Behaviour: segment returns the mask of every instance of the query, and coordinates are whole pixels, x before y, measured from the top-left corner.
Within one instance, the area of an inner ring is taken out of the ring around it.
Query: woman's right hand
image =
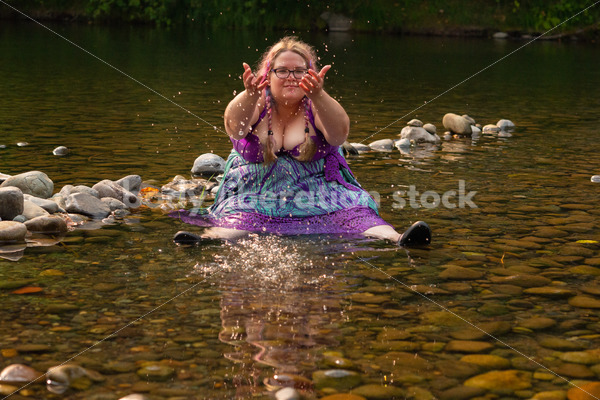
[[[255,76],[250,67],[247,63],[243,63],[244,72],[242,78],[244,83],[245,89],[249,96],[253,96],[257,94],[261,94],[263,89],[268,85],[268,80],[264,77],[259,77]]]

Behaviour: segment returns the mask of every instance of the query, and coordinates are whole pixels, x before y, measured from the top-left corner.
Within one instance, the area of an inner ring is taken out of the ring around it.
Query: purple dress
[[[359,234],[374,226],[389,224],[379,217],[375,201],[356,181],[339,147],[329,145],[320,131],[315,127],[313,114],[309,112],[309,120],[315,132],[311,137],[317,149],[313,160],[304,163],[293,158],[298,156],[298,148],[289,151],[283,150],[277,153],[278,158],[273,164],[263,165],[262,145],[253,131],[265,115],[264,109],[258,120],[242,140],[231,139],[234,147],[227,161],[223,178],[213,205],[207,209],[195,209],[173,213],[177,217],[188,223],[203,226],[212,226],[259,232],[265,232],[290,235],[297,234]]]

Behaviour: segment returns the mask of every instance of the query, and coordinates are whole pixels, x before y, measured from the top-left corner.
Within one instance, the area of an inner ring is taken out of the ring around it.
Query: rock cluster
[[[81,185],[65,185],[54,195],[54,183],[45,173],[38,171],[31,171],[12,176],[0,173],[0,247],[22,243],[23,247],[18,247],[21,253],[26,243],[35,242],[38,236],[60,238],[70,230],[91,221],[102,221],[98,226],[120,219],[141,206],[156,207],[157,200],[163,201],[161,206],[168,211],[184,205],[180,200],[203,198],[210,195],[211,189],[217,186],[216,182],[203,179],[188,179],[178,176],[160,189],[143,184],[142,179],[139,175],[130,175],[115,181],[105,179],[91,186]],[[195,174],[209,174],[214,177],[224,171],[225,159],[213,154],[204,154],[197,158],[192,171]],[[2,258],[17,259],[20,257],[10,257],[3,253]]]
[[[344,143],[344,150],[345,154],[363,154],[371,151],[384,152],[391,152],[396,148],[403,153],[410,151],[411,146],[426,144],[433,146],[441,142],[440,136],[437,133],[437,129],[435,125],[430,123],[425,124],[421,121],[417,119],[411,119],[401,131],[399,135],[401,139],[383,139],[377,140],[367,145],[362,143]],[[464,136],[477,137],[482,133],[488,135],[493,135],[499,137],[511,137],[515,127],[514,123],[510,120],[504,119],[499,120],[496,124],[489,124],[482,127],[473,118],[468,115],[459,115],[452,113],[448,113],[443,116],[442,122],[443,126],[447,130],[443,136],[445,140],[450,140],[455,137],[466,137]]]

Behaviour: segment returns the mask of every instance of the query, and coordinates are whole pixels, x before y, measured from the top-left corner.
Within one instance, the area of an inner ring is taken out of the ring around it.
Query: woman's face
[[[276,102],[282,102],[287,105],[292,105],[297,102],[301,101],[305,94],[299,86],[302,76],[307,70],[307,64],[303,57],[292,51],[285,51],[277,56],[272,63],[272,70],[269,74],[269,80],[272,95]],[[284,76],[289,74],[288,78],[281,78],[276,75]],[[296,72],[294,73],[289,73],[289,70]],[[277,74],[274,70],[279,70]]]

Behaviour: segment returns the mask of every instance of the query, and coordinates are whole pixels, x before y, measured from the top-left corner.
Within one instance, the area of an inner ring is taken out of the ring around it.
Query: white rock
[[[53,154],[57,156],[63,156],[68,154],[69,153],[69,149],[67,147],[63,146],[59,146],[53,150]]]
[[[495,39],[507,39],[509,36],[509,34],[505,32],[497,32],[492,35],[492,37]]]
[[[349,143],[360,153],[365,153],[371,151],[371,149],[369,146],[362,143]]]
[[[600,175],[595,175],[591,177],[591,182],[598,183],[600,183]]]
[[[424,124],[423,127],[426,131],[433,135],[435,135],[437,132],[437,130],[436,126],[430,123],[426,123],[428,124]]]
[[[434,143],[439,141],[439,137],[435,134],[433,135],[423,128],[421,127],[416,127],[408,126],[403,128],[400,135],[402,139],[408,139],[413,142],[418,143]]]
[[[5,180],[0,186],[1,187],[14,186],[19,188],[24,194],[28,194],[43,198],[49,198],[52,194],[54,187],[52,180],[44,173],[39,171],[31,171],[13,176]]]
[[[411,119],[407,124],[407,126],[418,127],[423,127],[423,122],[417,119]]]
[[[391,139],[382,139],[373,142],[369,144],[369,146],[372,150],[379,151],[392,151],[394,147],[394,141]]]
[[[481,128],[480,130],[477,126],[473,125],[471,126],[472,134],[473,135],[479,135],[481,132]]]
[[[410,148],[411,144],[411,143],[410,139],[406,138],[402,138],[404,139],[400,139],[395,142],[395,147],[399,149],[406,149]]]
[[[483,127],[482,132],[485,134],[494,134],[500,132],[500,128],[496,125],[490,124],[488,124]]]
[[[192,174],[197,175],[217,175],[224,172],[226,161],[221,157],[215,154],[210,153],[206,153],[197,157],[191,170]]]
[[[48,216],[49,214],[47,211],[38,205],[30,201],[26,200],[24,202],[24,209],[22,213],[23,216],[28,220],[38,217],[43,216]]]
[[[515,129],[516,128],[515,124],[511,121],[506,119],[502,119],[498,121],[496,125],[503,131],[511,131]]]
[[[275,396],[276,400],[299,400],[300,398],[300,394],[294,388],[290,387],[286,387],[279,390],[275,393]]]
[[[471,124],[468,120],[463,117],[453,113],[448,113],[444,115],[442,123],[445,128],[450,131],[457,134],[462,135],[470,135],[472,131],[471,130]]]

